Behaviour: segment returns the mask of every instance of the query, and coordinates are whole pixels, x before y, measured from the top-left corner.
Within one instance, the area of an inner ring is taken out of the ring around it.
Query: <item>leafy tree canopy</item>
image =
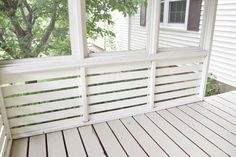
[[[12,59],[29,58],[44,56],[51,56],[66,55],[70,54],[70,41],[68,28],[69,28],[67,0],[1,0],[0,3],[0,60]],[[136,13],[139,5],[147,3],[145,0],[86,0],[87,26],[87,37],[94,39],[108,35],[114,36],[114,33],[108,29],[99,27],[97,24],[100,22],[104,22],[112,26],[113,24],[111,12],[115,10],[119,11],[125,16],[130,16]]]

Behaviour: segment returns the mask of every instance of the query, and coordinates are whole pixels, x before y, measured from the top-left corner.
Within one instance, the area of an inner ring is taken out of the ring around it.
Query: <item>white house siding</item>
[[[236,67],[236,50],[236,0],[219,0],[216,21],[215,32],[213,40],[213,47],[212,56],[210,64],[210,71],[216,76],[218,80],[222,82],[236,87]],[[182,47],[195,46],[199,46],[200,38],[200,32],[183,31],[183,30],[166,29],[162,27],[160,31],[160,36],[159,47]],[[146,27],[141,27],[139,21],[140,17],[139,13],[133,17],[130,18],[131,23],[130,24],[130,47],[132,50],[137,49],[145,48],[146,36]]]
[[[120,12],[120,14],[115,15],[119,17],[116,17],[117,19],[115,23],[116,23],[115,28],[114,28],[116,32],[116,36],[117,50],[121,51],[126,50],[128,50],[128,36],[129,18],[127,17],[123,17],[123,16]]]
[[[130,18],[130,48],[131,50],[144,49],[146,48],[146,42],[147,38],[146,27],[142,26],[140,26],[140,14],[138,14]]]
[[[213,42],[212,55],[210,65],[210,71],[218,77],[216,78],[220,81],[230,85],[236,87],[236,33],[236,1],[234,0],[219,0],[218,8],[217,12],[215,28],[215,32]]]

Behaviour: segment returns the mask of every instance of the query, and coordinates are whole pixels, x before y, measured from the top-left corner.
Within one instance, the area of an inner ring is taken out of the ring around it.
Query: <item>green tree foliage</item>
[[[221,93],[222,89],[222,85],[217,81],[215,76],[211,73],[210,73],[207,80],[206,92],[206,96],[216,95]]]
[[[12,59],[29,58],[44,56],[51,56],[66,55],[70,54],[70,46],[68,13],[67,0],[0,0],[0,60]],[[99,27],[97,24],[100,22],[104,22],[111,26],[115,23],[112,20],[111,13],[113,10],[117,10],[125,16],[136,14],[139,4],[146,4],[145,0],[86,0],[87,26],[87,37],[94,39],[108,35],[114,36],[114,33],[108,29]]]

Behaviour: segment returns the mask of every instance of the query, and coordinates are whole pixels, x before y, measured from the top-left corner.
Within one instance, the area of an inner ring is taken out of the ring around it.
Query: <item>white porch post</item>
[[[4,99],[3,98],[2,90],[0,87],[0,110],[1,110],[0,114],[2,115],[2,119],[5,127],[6,128],[6,132],[9,138],[12,139],[12,137],[9,124],[8,120],[7,116],[8,118],[7,113],[5,107]]]
[[[204,100],[206,88],[209,67],[211,55],[212,44],[214,32],[214,28],[215,24],[216,15],[218,0],[205,0],[204,7],[203,23],[202,28],[202,32],[201,36],[200,45],[201,49],[205,50],[207,51],[207,55],[204,61],[203,66],[202,77],[200,86],[200,90],[199,95],[201,100]]]
[[[71,46],[72,52],[72,56],[73,56],[79,61],[80,61],[84,59],[88,56],[87,39],[86,26],[86,13],[85,0],[68,0],[69,13],[70,25]],[[84,67],[80,68],[81,74],[80,76],[81,84],[82,101],[83,107],[83,114],[84,120],[85,122],[89,120],[88,116],[89,114],[88,108],[87,95],[86,69],[87,68]]]
[[[148,8],[147,25],[147,47],[147,53],[150,55],[156,54],[158,49],[159,32],[160,24],[160,16],[161,0],[150,0],[148,4]],[[153,109],[154,107],[155,87],[156,77],[156,61],[152,61],[151,64],[150,75],[149,94],[149,105],[150,109]]]

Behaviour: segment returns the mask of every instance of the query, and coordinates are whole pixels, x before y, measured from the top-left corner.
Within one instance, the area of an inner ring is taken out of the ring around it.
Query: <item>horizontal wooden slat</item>
[[[150,66],[148,63],[137,63],[135,64],[123,64],[125,65],[120,64],[116,66],[112,65],[114,66],[103,66],[96,68],[88,68],[87,73],[89,75],[94,74],[109,73],[115,72],[126,71],[138,69],[142,69],[147,68]]]
[[[202,70],[202,64],[198,65],[195,65],[185,66],[169,67],[158,69],[157,68],[156,72],[158,76],[167,75],[177,74],[182,73],[193,72],[197,72]]]
[[[193,58],[189,59],[183,59],[169,60],[158,61],[157,63],[157,67],[160,67],[173,65],[177,65],[190,64],[203,62],[203,58]]]
[[[148,110],[147,106],[145,105],[141,105],[143,106],[138,106],[122,109],[112,111],[108,112],[99,113],[90,115],[90,119],[93,120],[105,120],[112,119],[116,118],[116,119],[121,117],[126,116],[143,113]]]
[[[101,104],[90,106],[89,110],[91,113],[95,112],[106,111],[114,109],[127,107],[131,106],[135,106],[135,105],[147,103],[147,98],[145,95],[144,97],[136,98],[125,100],[124,100],[113,102]]]
[[[29,126],[19,128],[11,129],[13,136],[14,139],[24,137],[36,135],[45,133],[60,130],[70,128],[77,126],[82,124],[82,117],[75,117],[77,118],[73,118],[56,121],[45,123]]]
[[[160,101],[168,99],[180,97],[188,95],[196,94],[199,93],[199,88],[197,87],[198,88],[193,88],[182,90],[180,90],[172,92],[168,92],[160,94],[155,95],[155,101]]]
[[[93,76],[89,77],[87,77],[87,81],[89,85],[92,84],[96,84],[110,82],[126,80],[135,79],[144,78],[148,77],[149,73],[148,74],[148,70],[145,70],[141,71],[136,71],[128,72],[114,73],[102,75]]]
[[[156,83],[157,85],[161,84],[170,83],[184,81],[199,79],[201,77],[201,73],[197,72],[197,73],[186,74],[180,75],[175,75],[162,77],[156,78]]]
[[[19,73],[3,72],[1,76],[0,75],[1,80],[0,78],[2,84],[8,83],[21,82],[36,80],[41,80],[57,78],[61,78],[74,76],[78,76],[80,75],[80,71],[79,68],[69,68],[71,69],[54,70],[44,71],[40,71],[28,73]]]
[[[155,106],[158,108],[156,109],[162,110],[160,109],[165,109],[177,106],[186,104],[191,103],[197,102],[200,101],[200,97],[199,99],[198,95],[192,95],[194,96],[189,96],[181,98],[170,100],[161,102],[155,103]]]
[[[58,80],[55,81],[43,82],[28,84],[26,84],[14,86],[3,87],[3,90],[4,96],[15,95],[15,94],[28,93],[43,91],[45,91],[59,89],[70,87],[72,87],[79,86],[80,80],[79,82],[79,78],[74,78],[70,79]]]
[[[130,89],[132,88],[143,87],[148,85],[148,79],[144,79],[142,80],[138,80],[125,82],[121,82],[109,84],[105,84],[96,86],[92,86],[88,87],[88,94],[102,93],[115,91],[120,90]]]
[[[74,109],[64,110],[60,111],[47,113],[34,115],[30,116],[23,117],[11,119],[9,121],[11,127],[21,126],[24,125],[28,125],[34,123],[32,124],[39,123],[49,121],[63,118],[77,116],[82,115],[82,110],[81,108],[78,108]]]
[[[5,103],[7,107],[18,105],[29,104],[34,103],[47,101],[51,100],[62,99],[67,98],[80,96],[80,92],[81,93],[79,88],[75,88],[75,89],[64,90],[51,92],[37,94],[29,95],[22,96],[9,98],[5,99]]]
[[[7,109],[8,118],[9,117],[13,117],[17,116],[30,114],[34,113],[38,113],[43,112],[57,110],[67,108],[78,106],[82,106],[82,104],[81,99],[68,99],[70,100],[56,101],[58,102],[45,103],[34,105],[26,106],[11,108]]]
[[[171,84],[167,84],[159,86],[156,86],[155,88],[155,92],[158,93],[169,91],[175,90],[188,88],[192,87],[196,87],[200,85],[200,80],[193,80],[195,81],[190,81],[182,82]]]
[[[141,88],[143,89],[138,89],[126,91],[119,92],[106,94],[90,96],[88,99],[88,103],[90,104],[102,102],[108,101],[121,99],[126,98],[134,97],[138,96],[147,95],[148,93],[148,89],[146,88]]]

